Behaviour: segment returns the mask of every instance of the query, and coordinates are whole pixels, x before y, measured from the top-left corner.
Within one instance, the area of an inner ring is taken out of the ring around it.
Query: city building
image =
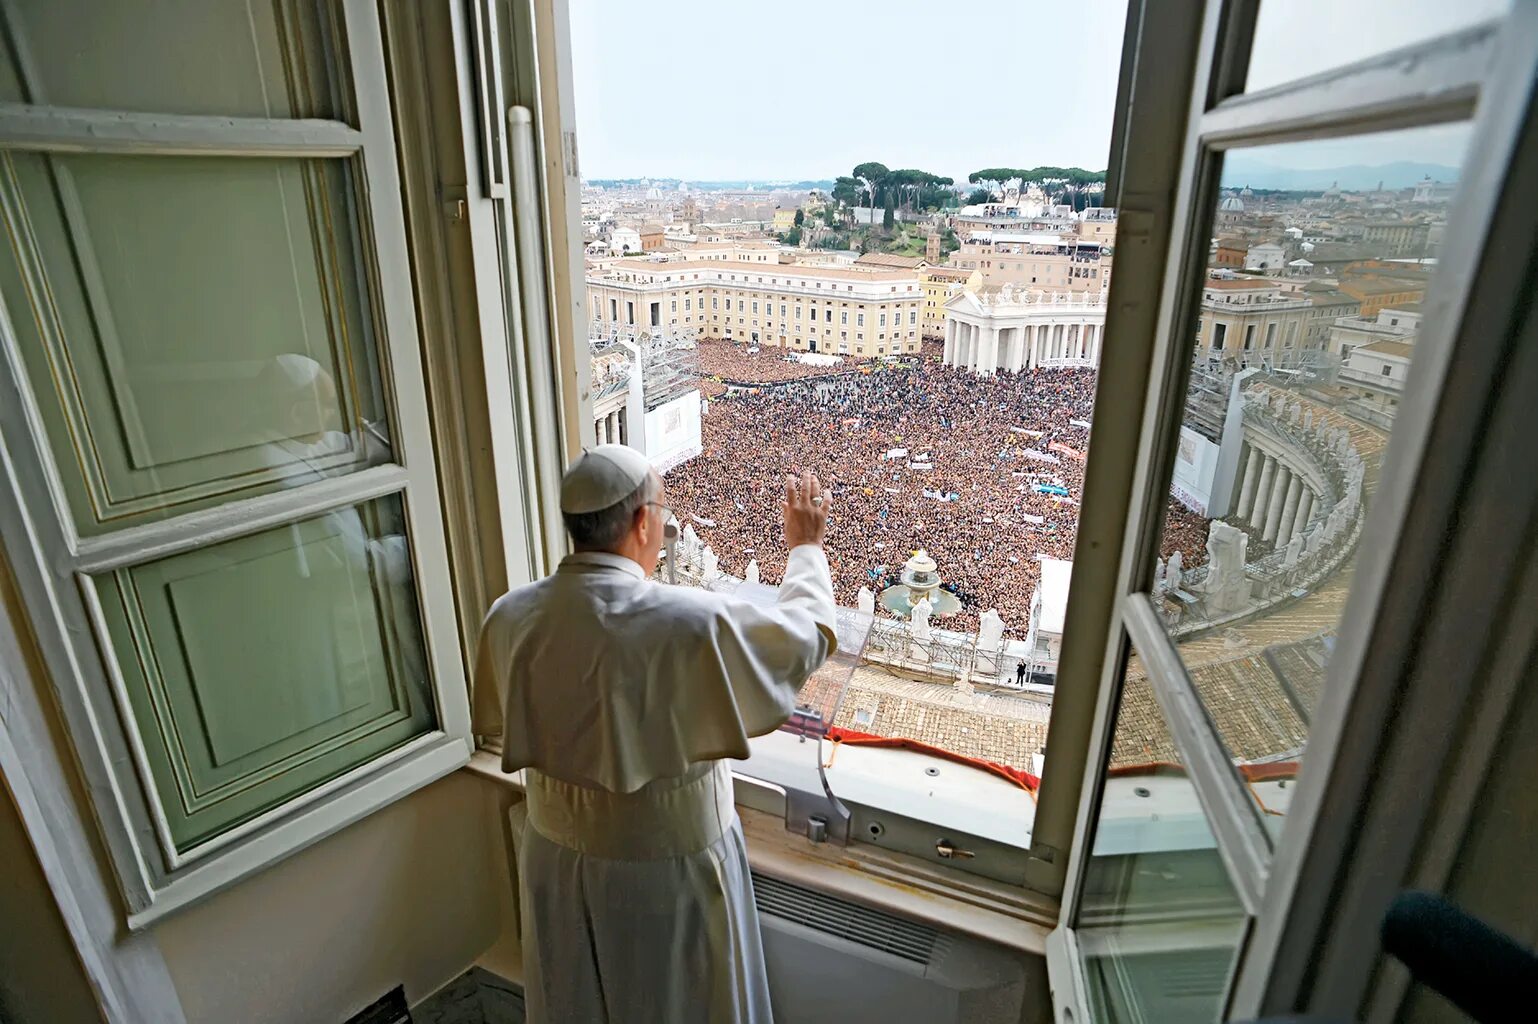
[[[611,233],[607,241],[610,252],[619,255],[635,253],[639,253],[643,251],[641,235],[635,228],[627,227],[616,227]]]
[[[795,226],[795,217],[798,210],[794,208],[778,208],[774,211],[771,228],[776,233],[788,231]]]
[[[1429,226],[1425,221],[1395,220],[1369,221],[1362,226],[1362,245],[1374,250],[1381,256],[1425,255],[1429,249],[1428,240]]]
[[[1366,314],[1343,316],[1332,322],[1327,341],[1327,351],[1343,365],[1348,364],[1352,351],[1383,341],[1403,342],[1412,341],[1419,329],[1420,309],[1418,304],[1407,304],[1400,307],[1383,308],[1370,317]]]
[[[1031,291],[1008,286],[959,291],[946,302],[944,328],[944,363],[962,367],[988,377],[1002,370],[1013,372],[1056,367],[1097,367],[1102,353],[1105,318],[1105,296],[1072,292]]]
[[[1285,290],[1281,282],[1268,278],[1242,277],[1226,279],[1210,279],[1204,282],[1199,312],[1196,353],[1198,359],[1225,359],[1244,365],[1263,359],[1285,361],[1295,358],[1303,342],[1312,304],[1306,297]]]
[[[1211,263],[1213,266],[1239,268],[1244,266],[1248,249],[1248,244],[1243,238],[1225,237],[1217,240]]]
[[[918,271],[924,296],[921,320],[923,338],[939,338],[943,336],[946,302],[957,291],[963,289],[974,291],[983,285],[981,271],[945,266],[927,266]]]
[[[637,228],[642,252],[655,252],[663,248],[666,242],[665,229],[661,224],[647,224]]]
[[[1281,270],[1285,257],[1286,250],[1278,243],[1268,241],[1250,245],[1246,251],[1244,259],[1244,269],[1263,272],[1275,274]]]
[[[656,261],[624,259],[591,268],[586,281],[591,332],[599,337],[613,330],[694,331],[701,337],[725,339],[792,350],[868,358],[919,351],[923,291],[916,271],[844,269],[810,264],[778,264],[761,268],[727,260]]]
[[[694,237],[680,237],[669,240],[671,250],[665,255],[668,262],[705,260],[767,264],[779,264],[783,246],[773,239],[738,237],[709,241]]]
[[[1113,259],[1110,251],[1099,242],[1057,233],[1015,233],[979,231],[962,240],[960,249],[952,253],[948,265],[961,269],[980,270],[985,285],[1000,286],[1007,283],[1018,288],[1097,292],[1109,287]]]
[[[1417,303],[1424,299],[1427,280],[1425,273],[1414,273],[1414,267],[1405,267],[1403,272],[1395,270],[1383,270],[1381,264],[1376,267],[1365,267],[1353,273],[1349,267],[1339,283],[1340,290],[1360,302],[1360,316],[1370,319],[1386,307]]]
[[[1005,188],[1003,198],[985,203],[966,206],[952,218],[952,228],[962,240],[980,232],[1049,230],[1069,227],[1071,218],[1059,216],[1047,206],[1046,197],[1040,186],[1032,183],[1022,192],[1017,185],[1011,184]]]
[[[1302,294],[1311,306],[1307,314],[1302,345],[1304,349],[1323,350],[1327,348],[1333,324],[1341,317],[1357,316],[1361,308],[1360,300],[1342,291],[1331,282],[1315,280],[1303,285]]]
[[[1077,225],[1077,234],[1082,239],[1098,242],[1108,249],[1116,244],[1117,212],[1114,207],[1094,206],[1083,211]]]
[[[1360,405],[1374,409],[1388,417],[1392,417],[1404,390],[1414,349],[1413,336],[1404,340],[1380,340],[1352,348],[1344,364],[1339,371],[1339,384],[1355,391]]]
[[[905,256],[891,253],[867,252],[859,255],[855,261],[856,267],[877,269],[918,271],[928,265],[924,258]]]

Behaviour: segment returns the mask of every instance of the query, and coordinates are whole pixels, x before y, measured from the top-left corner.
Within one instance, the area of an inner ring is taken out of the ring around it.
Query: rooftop
[[[1411,291],[1424,291],[1427,282],[1417,280],[1394,277],[1374,277],[1356,277],[1343,283],[1343,288],[1349,288],[1368,294],[1380,294]]]
[[[975,271],[967,269],[943,266],[931,266],[924,269],[925,274],[931,278],[955,281],[966,281]]]
[[[718,271],[742,274],[745,281],[749,276],[792,277],[868,282],[874,281],[917,282],[915,273],[895,270],[853,270],[816,264],[784,264],[762,265],[738,261],[707,259],[686,261],[660,262],[641,259],[619,259],[610,264],[608,270],[660,274],[685,274],[706,271]]]
[[[1372,343],[1361,347],[1352,351],[1364,351],[1401,358],[1408,359],[1413,355],[1413,344],[1404,342],[1392,341],[1385,340]]]
[[[887,253],[866,253],[859,256],[856,261],[856,265],[911,269],[916,269],[924,265],[927,261],[918,257],[911,257]]]
[[[1274,280],[1268,279],[1212,279],[1205,282],[1203,287],[1224,291],[1249,290],[1273,290],[1279,287],[1278,283]]]

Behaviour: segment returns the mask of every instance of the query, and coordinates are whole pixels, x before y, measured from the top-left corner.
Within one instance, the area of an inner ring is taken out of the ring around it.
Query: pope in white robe
[[[821,546],[828,507],[816,477],[786,478],[785,533],[790,551],[776,606],[764,608],[707,591],[652,581],[667,518],[662,482],[639,452],[621,445],[603,445],[587,451],[565,475],[561,497],[563,515],[576,549],[549,578],[511,590],[494,604],[483,627],[475,674],[477,705],[484,723],[489,699],[500,699],[504,771],[526,769],[526,819],[515,836],[527,1008],[533,1023],[771,1024],[769,993],[744,841],[726,760],[749,756],[748,738],[770,732],[790,718],[799,689],[835,647],[835,612],[829,567]]]

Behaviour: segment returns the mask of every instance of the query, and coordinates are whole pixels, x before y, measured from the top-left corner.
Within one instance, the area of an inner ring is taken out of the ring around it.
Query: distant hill
[[[1428,175],[1435,181],[1452,182],[1457,180],[1460,174],[1458,167],[1429,163],[1401,161],[1378,165],[1356,165],[1311,169],[1284,168],[1247,158],[1241,153],[1233,153],[1226,159],[1222,177],[1222,187],[1307,191],[1327,189],[1333,182],[1345,191],[1359,191],[1375,189],[1381,180],[1384,189],[1399,189],[1411,187]]]

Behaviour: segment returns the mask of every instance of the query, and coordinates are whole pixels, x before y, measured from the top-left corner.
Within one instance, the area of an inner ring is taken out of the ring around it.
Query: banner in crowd
[[[1074,459],[1083,461],[1084,457],[1083,453],[1059,442],[1053,442],[1048,444],[1048,449],[1052,451],[1058,451]]]
[[[1056,457],[1041,451],[1029,448],[1023,448],[1021,451],[1025,457],[1038,461],[1051,464],[1060,464],[1061,460]]]

